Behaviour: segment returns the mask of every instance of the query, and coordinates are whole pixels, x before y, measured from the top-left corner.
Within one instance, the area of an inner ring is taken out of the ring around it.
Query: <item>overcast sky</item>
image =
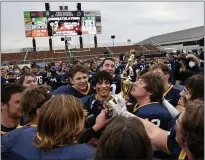
[[[115,35],[115,43],[122,44],[126,43],[127,39],[131,39],[132,43],[141,41],[152,36],[158,35],[180,30],[204,25],[204,2],[81,2],[82,10],[101,10],[102,34],[97,36],[99,45],[105,43],[112,44],[111,35]],[[1,45],[2,49],[10,49],[28,47],[32,47],[32,38],[25,38],[24,23],[24,18],[23,11],[45,11],[45,3],[41,2],[2,2],[1,7]],[[69,10],[76,10],[76,3],[72,2],[50,2],[50,9],[56,12],[59,8],[58,5],[68,5]],[[48,47],[48,38],[36,38],[37,47]],[[88,36],[83,36],[83,40],[84,44],[94,44],[93,39],[93,35]],[[53,42],[55,46],[64,46],[64,42],[60,42],[60,37],[56,37]],[[78,35],[72,38],[71,45],[79,45]]]

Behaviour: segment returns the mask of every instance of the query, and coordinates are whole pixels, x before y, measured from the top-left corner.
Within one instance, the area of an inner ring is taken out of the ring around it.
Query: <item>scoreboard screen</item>
[[[79,32],[82,32],[82,34],[101,34],[101,18],[100,11],[48,11],[50,12],[42,11],[25,11],[24,13],[24,17],[25,33],[26,37],[48,37],[49,35],[54,36],[71,36],[78,35]]]
[[[58,12],[51,11],[51,12],[48,19],[48,25],[52,31],[52,35],[55,36],[68,36],[77,35],[80,30],[81,32],[81,27],[80,22],[81,24],[81,18],[79,17],[83,15],[83,12],[81,11],[56,11]]]
[[[82,33],[85,34],[101,34],[102,30],[101,32],[101,18],[100,11],[84,11],[84,17],[82,17]]]

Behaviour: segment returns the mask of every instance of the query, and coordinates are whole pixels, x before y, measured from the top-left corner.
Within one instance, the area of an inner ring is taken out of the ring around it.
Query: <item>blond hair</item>
[[[82,103],[79,99],[71,95],[56,95],[46,102],[42,108],[41,111],[37,128],[39,138],[34,138],[34,143],[37,147],[38,148],[44,150],[52,150],[55,146],[59,146],[73,144],[76,139],[84,129],[85,115]]]

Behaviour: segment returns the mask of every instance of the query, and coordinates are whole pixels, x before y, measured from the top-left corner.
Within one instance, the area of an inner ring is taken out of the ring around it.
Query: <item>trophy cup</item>
[[[121,86],[122,96],[124,98],[127,103],[129,99],[129,94],[131,90],[133,83],[134,82],[130,82],[132,81],[128,78],[126,80],[122,80],[121,82]]]
[[[132,67],[135,62],[135,50],[133,49],[131,50],[130,51],[130,56],[128,60],[127,64],[124,70],[121,75],[121,89],[122,97],[125,99],[127,108],[128,110],[132,110],[133,106],[134,105],[130,102],[129,101],[130,99],[129,94],[131,90],[134,83],[131,80],[130,76],[127,75],[127,71]]]

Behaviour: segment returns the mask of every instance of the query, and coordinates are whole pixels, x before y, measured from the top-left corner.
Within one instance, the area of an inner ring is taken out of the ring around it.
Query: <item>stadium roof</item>
[[[197,27],[184,30],[173,32],[156,36],[151,37],[142,41],[137,43],[138,44],[152,44],[152,41],[159,44],[167,44],[178,43],[188,41],[193,41],[198,40],[202,38],[204,38],[204,26],[201,26]]]

